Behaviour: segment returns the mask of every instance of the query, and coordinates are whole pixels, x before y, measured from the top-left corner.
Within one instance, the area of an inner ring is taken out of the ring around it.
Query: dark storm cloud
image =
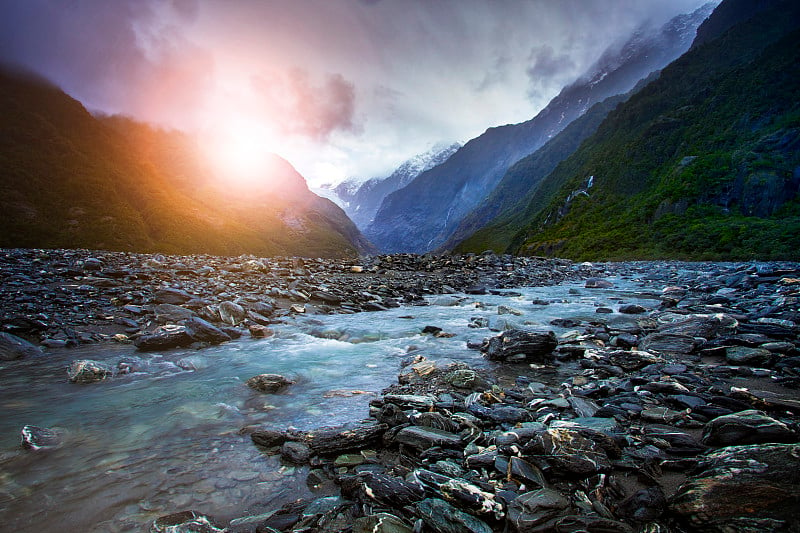
[[[355,107],[355,86],[340,74],[328,74],[321,84],[314,84],[308,72],[296,68],[285,72],[259,75],[254,77],[252,82],[263,107],[261,111],[275,121],[284,133],[304,135],[319,140],[324,140],[335,131],[358,131],[354,121]]]

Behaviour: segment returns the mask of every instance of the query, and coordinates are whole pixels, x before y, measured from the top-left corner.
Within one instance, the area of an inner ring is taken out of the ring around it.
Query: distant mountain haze
[[[535,151],[594,104],[611,96],[627,92],[642,78],[667,64],[689,48],[698,26],[713,9],[713,4],[708,4],[688,15],[680,15],[655,31],[642,28],[620,46],[612,46],[589,71],[573,84],[565,88],[535,117],[527,122],[488,129],[484,134],[468,142],[442,164],[424,172],[406,186],[388,195],[369,226],[364,229],[365,234],[380,250],[388,252],[425,252],[437,249],[450,239],[465,216],[482,202],[497,185],[510,166]]]

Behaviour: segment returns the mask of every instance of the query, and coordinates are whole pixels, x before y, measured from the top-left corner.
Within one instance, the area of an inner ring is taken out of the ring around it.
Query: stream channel
[[[145,531],[155,517],[191,508],[226,521],[267,511],[297,498],[313,496],[305,484],[306,468],[283,465],[277,456],[264,455],[240,429],[247,426],[308,429],[366,419],[369,401],[395,382],[403,360],[412,355],[460,360],[475,367],[493,365],[465,344],[498,334],[490,329],[469,327],[472,317],[484,317],[495,331],[511,326],[553,329],[559,336],[569,330],[549,325],[554,318],[613,321],[634,319],[617,313],[600,315],[595,312],[600,305],[616,310],[621,303],[639,303],[651,309],[659,304],[653,293],[633,279],[611,278],[614,289],[587,289],[581,284],[523,288],[500,295],[448,295],[428,297],[429,306],[403,307],[371,313],[298,316],[274,327],[275,335],[265,339],[243,339],[199,350],[176,350],[160,353],[139,353],[132,345],[108,344],[50,351],[42,358],[3,362],[0,371],[0,529],[20,533]],[[81,385],[68,383],[65,369],[72,360],[85,358],[105,361],[113,366],[126,361],[134,371],[99,383]],[[65,435],[64,445],[55,450],[27,451],[20,448],[20,430],[27,424],[60,429]],[[280,373],[298,381],[280,394],[264,395],[247,388],[244,381],[259,373]],[[454,337],[442,338],[420,334],[425,325],[438,326]],[[516,364],[512,372],[536,377],[536,369]],[[523,315],[498,314],[498,304],[522,311]]]

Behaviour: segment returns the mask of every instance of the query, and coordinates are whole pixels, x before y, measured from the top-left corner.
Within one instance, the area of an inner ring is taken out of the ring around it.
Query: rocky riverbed
[[[260,423],[235,428],[263,454],[305,474],[304,498],[257,515],[239,516],[222,524],[201,511],[178,508],[149,525],[153,531],[355,531],[359,532],[620,531],[800,531],[800,436],[799,265],[782,263],[697,264],[667,263],[574,264],[566,261],[486,255],[458,257],[381,256],[352,262],[260,258],[174,257],[78,251],[7,250],[2,252],[2,358],[10,362],[44,356],[52,349],[84,343],[135,343],[139,351],[204,348],[238,336],[262,338],[291,317],[381,310],[432,303],[475,308],[469,327],[477,339],[450,348],[478,355],[486,364],[475,365],[410,349],[395,384],[370,401],[370,418],[347,426],[300,430]],[[636,298],[613,295],[594,300],[592,316],[555,316],[547,325],[524,320],[530,309],[556,307],[559,301],[540,297],[521,302],[515,287],[571,282],[576,298],[611,290],[620,279],[637,286]],[[126,373],[126,366],[81,359],[69,367],[69,379],[86,384]],[[21,430],[27,448],[57,448],[62,439],[57,429],[29,426]],[[283,376],[267,373],[247,383],[266,397],[299,386]],[[422,334],[449,342],[447,324],[431,323]],[[490,306],[497,318],[488,321],[483,296],[495,292],[508,302]]]

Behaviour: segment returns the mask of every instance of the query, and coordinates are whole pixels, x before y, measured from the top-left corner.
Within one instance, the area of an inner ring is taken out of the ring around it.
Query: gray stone
[[[67,370],[69,381],[73,383],[92,383],[104,380],[112,374],[112,370],[104,364],[91,360],[76,360],[71,363]]]
[[[187,328],[188,333],[195,341],[206,342],[213,344],[217,344],[231,340],[231,336],[200,317],[193,317],[181,323]]]
[[[439,533],[492,533],[492,529],[484,522],[456,508],[444,500],[435,498],[428,498],[416,504],[416,509],[426,526]]]
[[[226,529],[216,523],[214,519],[195,511],[190,510],[176,513],[160,517],[153,522],[150,529],[151,533],[225,533]]]
[[[717,417],[706,424],[703,434],[702,441],[705,445],[718,446],[741,445],[767,443],[792,443],[798,441],[797,434],[785,424],[768,416],[761,412],[754,410],[748,410]]]
[[[386,513],[378,513],[356,519],[353,524],[353,533],[413,533],[413,527],[394,515]]]
[[[640,305],[636,304],[628,304],[619,306],[619,312],[625,314],[641,314],[647,312],[646,308]]]
[[[170,304],[179,305],[187,302],[193,298],[193,296],[182,290],[173,288],[159,289],[154,294],[154,299],[157,304]]]
[[[554,331],[540,332],[517,330],[504,331],[501,335],[490,338],[483,351],[488,359],[504,361],[521,356],[525,360],[541,360],[552,353],[558,344]]]
[[[185,326],[172,324],[157,327],[156,329],[149,333],[142,335],[134,340],[134,345],[141,351],[162,351],[190,345],[194,340]]]
[[[0,360],[7,361],[18,359],[25,357],[34,357],[43,355],[42,350],[26,340],[9,333],[3,332],[0,335]]]
[[[762,348],[753,348],[740,346],[726,348],[726,360],[729,364],[738,365],[744,365],[760,367],[770,366],[775,357],[770,351]]]
[[[642,350],[672,355],[688,354],[693,352],[697,346],[697,342],[694,337],[682,334],[657,332],[645,336],[639,343],[639,349]]]
[[[288,462],[295,464],[307,464],[313,454],[313,452],[309,446],[301,442],[287,441],[281,447],[281,457]]]
[[[63,440],[63,433],[54,429],[30,425],[25,425],[21,432],[21,445],[24,449],[35,450],[56,448],[62,444]]]
[[[681,486],[670,500],[670,509],[693,531],[731,531],[753,533],[764,531],[800,531],[800,493],[797,489],[800,484],[800,444],[762,444],[721,448],[702,457],[697,473],[693,475]]]
[[[281,390],[287,386],[295,383],[294,381],[289,379],[284,376],[277,374],[261,374],[250,378],[246,382],[247,386],[257,391],[264,393],[275,393]]]
[[[225,301],[219,304],[218,313],[219,311],[220,318],[224,323],[235,326],[242,322],[246,318],[247,314],[243,307],[233,302]]]
[[[607,280],[596,278],[590,278],[585,281],[584,288],[611,288],[615,285],[613,283]]]
[[[410,426],[400,430],[395,436],[394,440],[398,443],[407,445],[420,450],[428,449],[433,446],[437,446],[461,448],[463,444],[460,436],[456,434],[432,428],[417,426]]]
[[[514,500],[509,507],[508,518],[515,531],[522,533],[534,533],[555,531],[555,524],[558,519],[571,513],[571,505],[569,500],[557,491],[547,488],[544,488],[525,493]]]

